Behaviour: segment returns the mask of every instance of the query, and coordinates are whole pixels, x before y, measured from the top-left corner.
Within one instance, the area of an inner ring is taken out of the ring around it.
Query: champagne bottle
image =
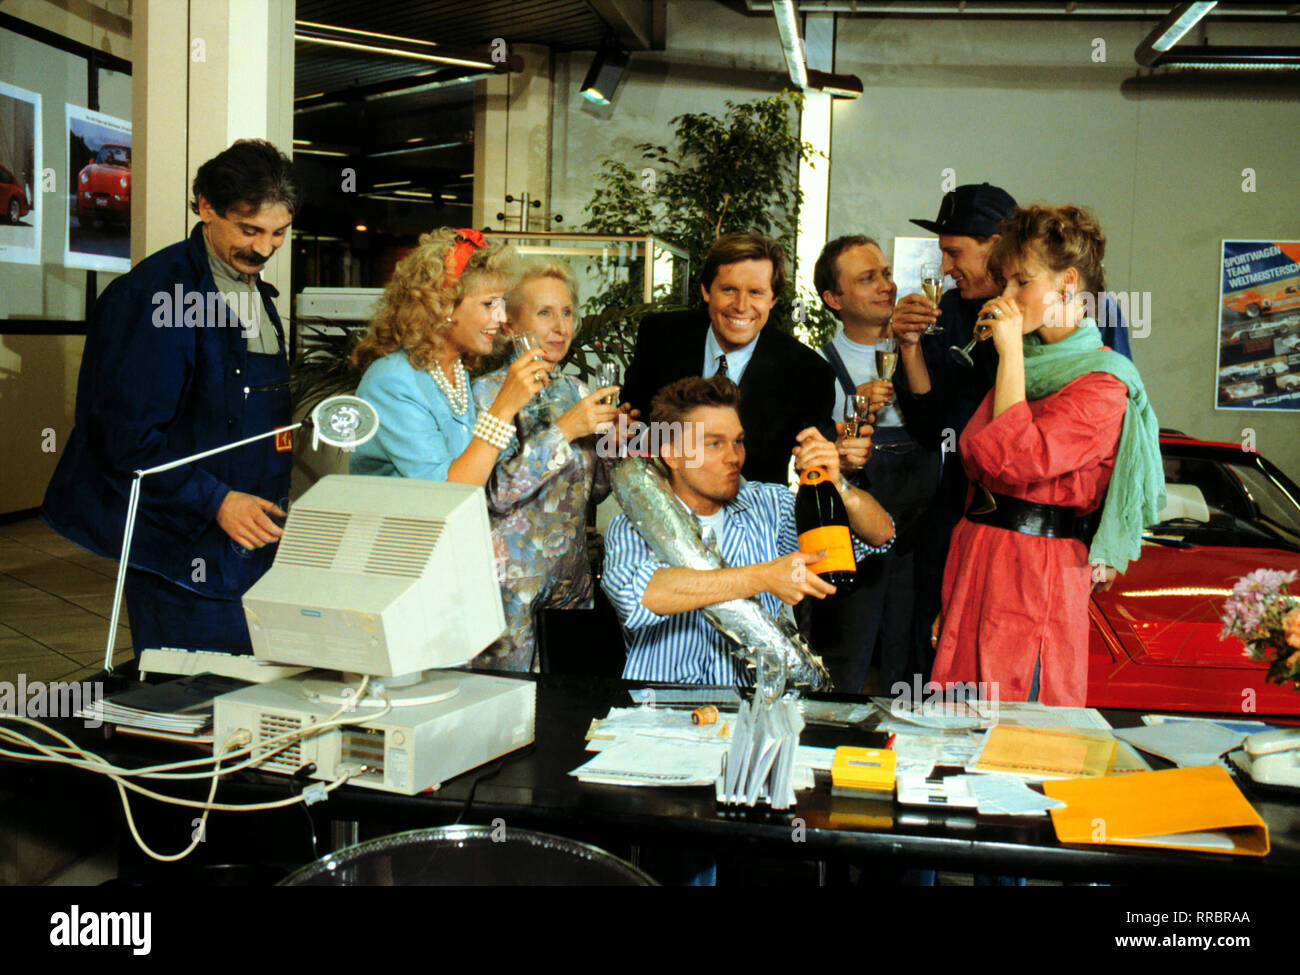
[[[847,511],[838,489],[829,479],[827,470],[822,467],[810,467],[802,472],[795,502],[795,518],[801,551],[810,554],[825,550],[826,554],[819,562],[808,564],[808,569],[837,587],[852,585],[856,577],[856,566]]]

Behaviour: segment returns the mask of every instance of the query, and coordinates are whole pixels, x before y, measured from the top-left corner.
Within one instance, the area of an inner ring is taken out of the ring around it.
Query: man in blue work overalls
[[[289,159],[266,140],[240,140],[198,168],[191,207],[200,219],[188,239],[152,254],[103,291],[90,319],[78,385],[74,429],[48,488],[41,514],[56,531],[101,556],[119,558],[133,473],[228,444],[291,422],[287,344],[273,302],[277,290],[259,279],[259,271],[283,242],[302,196]],[[144,477],[124,588],[135,652],[158,646],[245,653],[252,650],[240,598],[271,564],[288,495],[293,453],[287,433]]]

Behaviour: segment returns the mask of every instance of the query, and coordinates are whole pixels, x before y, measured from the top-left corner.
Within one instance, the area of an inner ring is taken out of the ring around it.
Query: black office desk
[[[621,851],[629,845],[694,847],[726,854],[752,854],[861,865],[864,869],[894,871],[907,867],[1162,886],[1192,882],[1239,885],[1293,884],[1300,873],[1300,803],[1245,782],[1241,787],[1270,828],[1272,850],[1266,858],[1121,847],[1064,846],[1057,841],[1049,818],[978,817],[974,813],[903,807],[892,802],[831,797],[828,782],[819,775],[816,790],[798,793],[798,806],[784,814],[762,808],[733,811],[717,805],[711,788],[629,788],[581,783],[567,774],[586,760],[584,734],[592,718],[604,715],[609,706],[630,706],[627,683],[605,679],[540,677],[538,681],[536,745],[446,783],[438,792],[406,797],[345,785],[311,812],[390,831],[459,821],[548,831]],[[19,778],[43,789],[66,790],[84,803],[91,792],[88,773],[6,762],[0,765],[0,786]],[[112,760],[128,765],[176,758],[178,749],[120,735],[90,744],[97,733],[80,730],[77,737]],[[238,772],[223,782],[217,800],[228,802],[263,801],[288,795],[288,780],[282,776]],[[829,746],[854,742],[855,732],[811,727],[804,733],[803,743]],[[1116,727],[1139,724],[1140,712],[1105,711]],[[167,810],[165,814],[189,826],[188,810]],[[226,814],[253,823],[264,814]],[[116,803],[115,790],[106,784],[104,802]],[[188,794],[206,795],[206,785],[196,784]]]

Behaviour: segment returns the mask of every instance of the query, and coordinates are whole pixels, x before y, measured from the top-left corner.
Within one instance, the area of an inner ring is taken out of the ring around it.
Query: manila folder
[[[1050,810],[1058,839],[1063,843],[1132,845],[1263,856],[1270,850],[1267,826],[1237,787],[1228,772],[1220,766],[1199,766],[1113,776],[1043,782],[1044,794],[1067,802],[1067,807]]]

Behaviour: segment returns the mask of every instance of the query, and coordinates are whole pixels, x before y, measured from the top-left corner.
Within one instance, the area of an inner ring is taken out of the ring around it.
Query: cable
[[[495,777],[503,769],[506,762],[522,756],[532,751],[536,745],[531,743],[525,747],[502,757],[498,760],[494,768],[476,777],[464,802],[461,811],[451,825],[459,825],[470,810],[478,785],[482,782]]]
[[[38,750],[52,757],[42,758],[0,750],[0,754],[33,761],[57,761],[98,773],[124,776],[182,780],[207,778],[212,772],[170,773],[172,769],[211,764],[219,761],[215,756],[135,769],[127,769],[113,764],[33,719],[15,715],[0,715],[0,719],[5,718],[37,727],[71,747],[66,749],[51,749],[15,732],[0,729],[0,738],[8,738],[16,743]],[[222,769],[219,774],[225,775],[264,763],[268,758],[292,746],[294,740],[312,737],[335,727],[375,720],[390,713],[393,706],[386,693],[382,696],[386,705],[378,712],[337,720],[363,696],[370,678],[366,675],[352,697],[321,722],[263,740],[257,743],[252,742],[228,755],[232,758],[259,750],[260,754],[244,762]],[[65,750],[93,758],[94,763],[54,755]],[[268,750],[268,746],[282,740],[283,744]]]
[[[36,742],[31,742],[31,746],[52,756],[46,759],[0,750],[1,754],[32,761],[54,761],[102,774],[130,790],[165,803],[191,808],[238,812],[282,808],[302,800],[301,796],[283,800],[251,804],[227,804],[189,800],[158,793],[130,781],[98,756],[79,748],[59,733],[41,726],[48,733],[69,743],[73,750],[89,755],[104,764],[98,766],[52,754],[55,750]],[[325,785],[326,792],[331,792],[360,771],[354,768],[345,775]],[[32,719],[18,718],[23,721],[36,724]]]
[[[149,857],[164,862],[176,862],[188,856],[204,838],[207,820],[212,810],[236,812],[261,811],[301,804],[312,826],[313,851],[316,847],[314,821],[305,807],[310,803],[304,791],[282,800],[245,804],[215,803],[215,795],[221,776],[266,762],[268,758],[292,746],[295,741],[316,736],[333,728],[372,721],[391,712],[393,705],[387,694],[383,694],[384,706],[376,713],[343,715],[356,709],[370,682],[367,675],[356,690],[335,711],[322,721],[257,742],[252,741],[250,732],[241,731],[214,748],[214,756],[135,769],[126,769],[79,745],[58,731],[25,716],[0,715],[0,719],[33,726],[64,745],[47,745],[14,730],[0,727],[0,739],[30,751],[23,753],[0,748],[0,754],[28,761],[59,763],[103,775],[113,780],[117,787],[131,835],[139,848]],[[198,830],[187,848],[177,854],[161,854],[150,848],[138,831],[126,790],[133,791],[166,804],[203,810]],[[208,798],[202,802],[161,794],[128,780],[132,777],[185,780],[211,777]],[[349,766],[340,777],[322,787],[326,796],[366,769]],[[248,754],[248,760],[222,768],[222,760]],[[178,772],[174,770],[212,764],[212,771]],[[231,751],[242,735],[250,739],[241,748]]]
[[[211,809],[205,807],[197,829],[194,833],[190,845],[177,854],[166,855],[157,853],[146,844],[138,831],[126,792],[121,780],[117,780],[118,790],[129,829],[138,847],[148,856],[161,862],[175,862],[185,858],[206,838],[206,825]],[[209,807],[214,800],[220,776],[220,763],[223,752],[219,752],[215,755],[216,763],[212,776],[212,782],[207,801]]]

